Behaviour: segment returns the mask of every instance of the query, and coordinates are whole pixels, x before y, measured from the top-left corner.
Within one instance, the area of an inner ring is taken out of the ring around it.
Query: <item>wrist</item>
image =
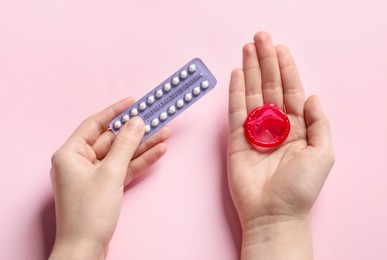
[[[105,259],[107,253],[105,247],[99,244],[84,240],[82,241],[69,241],[57,240],[54,246],[51,254],[48,260],[62,260],[60,259],[75,260],[81,259],[84,260],[101,260]]]
[[[252,259],[256,260],[261,259],[283,259],[290,260],[295,259],[299,260],[304,259],[312,259],[312,245],[311,232],[308,217],[271,216],[265,216],[250,221],[242,225],[243,236],[242,237],[242,241],[241,260],[247,260]]]

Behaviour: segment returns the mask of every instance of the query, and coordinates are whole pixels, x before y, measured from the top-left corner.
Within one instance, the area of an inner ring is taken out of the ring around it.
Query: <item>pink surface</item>
[[[75,127],[87,116],[128,95],[139,98],[193,57],[201,57],[217,77],[219,86],[170,124],[173,135],[168,142],[169,150],[165,157],[127,190],[119,224],[111,245],[109,259],[237,259],[240,242],[240,230],[227,188],[225,162],[227,115],[227,92],[229,75],[232,68],[241,65],[241,47],[259,30],[270,31],[275,42],[288,44],[295,57],[308,94],[318,93],[331,120],[336,152],[336,163],[314,209],[312,221],[314,235],[315,259],[387,259],[386,241],[387,233],[386,182],[387,112],[387,21],[385,0],[358,1],[307,0],[285,1],[176,1],[96,1],[86,0],[54,1],[0,0],[0,65],[1,165],[0,259],[44,259],[49,253],[55,231],[51,187],[49,176],[50,156],[66,139]]]

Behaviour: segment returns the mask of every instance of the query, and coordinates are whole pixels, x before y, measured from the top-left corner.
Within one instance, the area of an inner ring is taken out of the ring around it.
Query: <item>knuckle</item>
[[[59,164],[63,156],[63,149],[61,148],[57,150],[53,153],[53,154],[51,158],[51,163],[53,166]]]
[[[51,162],[52,166],[50,170],[50,178],[55,181],[58,177],[58,173],[59,175],[61,171],[57,171],[63,166],[66,166],[66,161],[67,155],[65,149],[62,147],[60,148],[54,152],[51,158]]]

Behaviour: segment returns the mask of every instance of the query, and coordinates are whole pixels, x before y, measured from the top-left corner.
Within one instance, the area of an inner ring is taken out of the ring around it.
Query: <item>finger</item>
[[[304,109],[305,97],[304,91],[299,75],[297,68],[290,52],[286,46],[280,45],[276,47],[276,49],[280,70],[281,76],[284,92],[284,101],[287,113],[303,117],[304,113]]]
[[[170,134],[170,131],[168,127],[166,126],[161,129],[151,137],[139,146],[137,150],[135,152],[133,156],[133,158],[136,158],[148,150],[160,143],[165,141],[169,138]]]
[[[261,81],[261,71],[259,65],[256,49],[254,43],[249,43],[244,46],[243,51],[243,67],[246,89],[246,98],[247,112],[250,113],[255,107],[263,105],[263,101]]]
[[[322,109],[317,96],[310,96],[305,103],[305,119],[307,126],[307,130],[308,142],[310,146],[318,148],[331,149],[332,145],[331,136],[330,126],[329,122]]]
[[[138,157],[131,161],[129,167],[127,171],[125,182],[125,185],[129,184],[132,180],[139,176],[143,171],[152,165],[162,157],[165,153],[167,149],[167,144],[162,142],[158,144],[150,149],[146,151]]]
[[[115,134],[111,131],[108,130],[101,134],[92,146],[92,148],[94,151],[98,160],[100,160],[104,158],[110,149],[112,144],[115,137]]]
[[[242,69],[234,69],[231,75],[229,90],[229,129],[230,133],[231,133],[238,129],[242,127],[247,116],[246,104],[245,97],[245,88],[244,75]]]
[[[110,150],[106,156],[103,162],[104,164],[114,168],[118,175],[119,174],[126,173],[129,163],[132,158],[134,153],[138,147],[142,138],[144,134],[144,124],[143,120],[139,117],[133,117],[123,126],[114,140]]]
[[[70,138],[70,140],[75,138],[78,139],[80,138],[86,141],[89,145],[93,145],[103,131],[104,132],[109,127],[109,123],[114,117],[118,115],[127,108],[134,103],[134,98],[126,98],[112,105],[96,114],[93,115],[86,119],[75,131]]]
[[[104,158],[110,149],[115,137],[114,133],[110,131],[106,131],[101,134],[92,147],[95,153],[98,160],[100,160]],[[158,131],[158,132],[145,142],[141,144],[135,152],[132,158],[135,158],[139,156],[147,150],[151,149],[151,148],[159,143],[166,141],[170,135],[170,131],[168,127],[164,127]]]
[[[279,107],[279,108],[283,109],[283,92],[280,72],[276,53],[275,49],[273,45],[272,40],[269,34],[265,32],[260,32],[254,35],[254,39],[260,66],[261,70],[263,99],[264,103],[268,102],[273,103]]]

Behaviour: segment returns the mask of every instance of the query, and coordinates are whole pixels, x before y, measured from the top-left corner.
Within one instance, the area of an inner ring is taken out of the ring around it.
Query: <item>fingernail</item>
[[[135,131],[139,133],[144,129],[144,123],[142,119],[140,117],[136,116],[137,117],[134,117],[127,122],[126,125],[127,128],[131,128]]]

